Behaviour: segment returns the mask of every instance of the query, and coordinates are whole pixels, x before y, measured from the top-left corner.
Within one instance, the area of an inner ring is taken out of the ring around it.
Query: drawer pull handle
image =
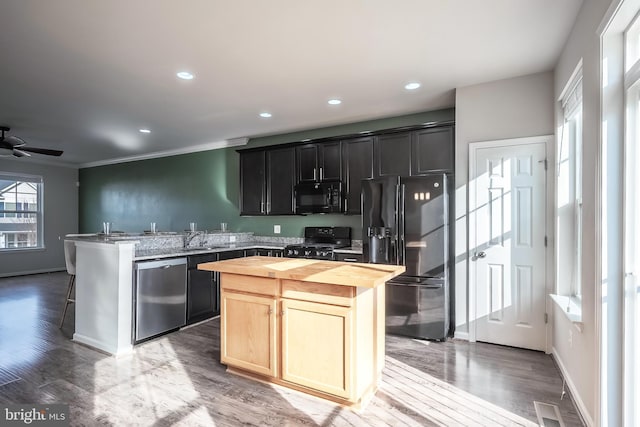
[[[344,258],[344,261],[347,262],[356,262],[359,261],[355,258]]]

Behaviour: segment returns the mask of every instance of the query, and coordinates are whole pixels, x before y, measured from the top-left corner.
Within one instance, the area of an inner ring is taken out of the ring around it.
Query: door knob
[[[484,258],[486,257],[486,253],[483,251],[479,252],[478,251],[475,255],[476,258]]]

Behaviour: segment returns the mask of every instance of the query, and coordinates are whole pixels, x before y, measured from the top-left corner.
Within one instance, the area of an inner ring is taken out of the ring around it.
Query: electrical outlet
[[[573,334],[573,333],[572,329],[569,329],[568,340],[570,348],[572,348]]]
[[[281,226],[279,225],[274,225],[274,234],[280,234],[281,232]]]
[[[229,239],[231,243],[235,242],[236,240],[236,236],[232,236],[234,235],[230,236],[229,235]]]

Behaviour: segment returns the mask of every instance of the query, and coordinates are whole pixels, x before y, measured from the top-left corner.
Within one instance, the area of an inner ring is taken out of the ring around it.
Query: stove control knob
[[[304,256],[311,256],[311,252],[313,251],[310,250],[305,250],[304,252]]]
[[[299,256],[299,251],[296,249],[294,249],[293,252],[293,254],[297,256],[298,254]]]

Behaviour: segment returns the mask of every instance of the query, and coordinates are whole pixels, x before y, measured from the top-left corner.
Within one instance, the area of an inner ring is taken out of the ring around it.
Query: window
[[[560,100],[563,113],[563,123],[559,133],[559,139],[556,156],[557,186],[556,223],[557,249],[556,274],[557,294],[579,299],[581,292],[582,228],[582,72],[580,64],[566,87]]]
[[[25,248],[38,248],[43,247],[42,218],[42,191],[43,185],[41,177],[0,173],[0,250],[7,250]]]
[[[640,173],[637,169],[640,158],[640,150],[637,146],[640,142],[640,20],[636,17],[626,29],[624,57],[625,65],[624,85],[625,91],[625,116],[627,128],[625,133],[624,154],[625,163],[624,184],[624,261],[624,323],[624,367],[626,420],[636,422],[640,419],[640,370],[637,366],[637,361],[640,354],[640,289],[638,279],[640,272],[640,240],[637,235],[640,230],[640,198],[637,191],[640,186]]]

